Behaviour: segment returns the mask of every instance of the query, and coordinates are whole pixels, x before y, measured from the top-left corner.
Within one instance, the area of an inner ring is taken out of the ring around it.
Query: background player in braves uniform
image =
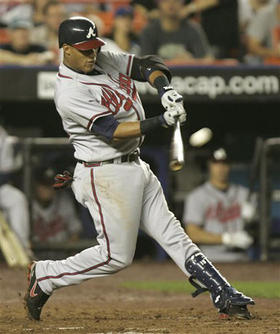
[[[210,260],[217,261],[237,261],[246,260],[246,253],[241,251],[234,251],[234,249],[245,250],[252,244],[253,240],[251,236],[244,230],[244,218],[242,214],[242,209],[247,200],[248,194],[248,190],[243,186],[229,183],[229,177],[230,167],[228,157],[226,151],[222,148],[214,150],[208,163],[209,173],[209,180],[202,185],[193,190],[188,196],[185,203],[183,219],[186,225],[186,230],[191,239],[195,242],[202,245],[201,249]],[[255,210],[251,210],[251,218]]]
[[[61,242],[78,240],[82,225],[79,219],[74,205],[73,200],[68,192],[57,192],[53,186],[53,179],[55,175],[55,171],[51,168],[41,168],[37,170],[34,185],[34,198],[32,202],[32,219],[33,227],[32,240],[36,242]]]
[[[29,285],[25,300],[26,307],[30,318],[39,320],[42,307],[55,289],[79,283],[91,278],[112,274],[130,265],[133,259],[139,227],[160,244],[185,274],[194,276],[197,282],[209,289],[214,305],[223,313],[237,313],[241,316],[250,317],[246,305],[254,303],[252,299],[238,292],[227,282],[193,243],[185,233],[180,223],[169,210],[159,182],[146,163],[139,158],[138,149],[143,140],[143,136],[161,126],[174,126],[177,117],[182,124],[186,118],[182,98],[169,84],[171,77],[169,70],[157,57],[151,56],[140,58],[127,54],[114,54],[100,50],[104,42],[98,38],[95,24],[84,17],[74,17],[62,22],[59,29],[59,46],[63,48],[64,60],[60,66],[56,84],[55,101],[57,109],[62,119],[63,125],[75,149],[74,155],[77,160],[72,186],[76,199],[90,211],[96,228],[98,245],[85,250],[78,254],[61,261],[43,261],[35,262],[30,266]],[[147,81],[158,89],[162,103],[166,110],[162,115],[146,119],[142,105],[135,87],[134,80]],[[200,291],[204,291],[200,286],[196,284]]]

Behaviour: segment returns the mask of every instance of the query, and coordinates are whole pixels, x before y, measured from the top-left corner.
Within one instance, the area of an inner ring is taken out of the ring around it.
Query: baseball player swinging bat
[[[75,148],[74,156],[77,161],[72,188],[78,202],[90,210],[98,235],[98,245],[89,248],[67,259],[54,261],[50,260],[33,262],[29,270],[29,283],[25,298],[25,305],[29,318],[39,321],[42,308],[54,291],[60,288],[77,284],[92,278],[113,274],[131,264],[134,256],[139,227],[160,243],[178,265],[187,277],[194,276],[196,280],[209,290],[214,305],[220,313],[229,315],[236,314],[240,317],[247,318],[251,317],[246,305],[254,304],[253,300],[234,289],[220,274],[185,233],[176,217],[169,209],[160,183],[149,167],[139,156],[139,148],[145,135],[163,126],[168,128],[175,125],[178,118],[181,125],[186,121],[186,112],[183,105],[183,97],[170,86],[171,73],[161,59],[153,55],[138,57],[128,54],[103,51],[104,41],[98,37],[95,23],[84,17],[72,17],[60,23],[58,41],[63,53],[63,61],[60,65],[57,77],[54,98],[57,110],[63,122],[64,130],[68,133]],[[138,96],[134,81],[148,82],[157,89],[165,110],[161,115],[146,118],[144,109]],[[69,178],[64,174],[57,179],[62,183]]]
[[[25,267],[29,264],[29,258],[17,237],[11,229],[0,211],[0,247],[4,257],[8,265],[12,267],[18,266]]]

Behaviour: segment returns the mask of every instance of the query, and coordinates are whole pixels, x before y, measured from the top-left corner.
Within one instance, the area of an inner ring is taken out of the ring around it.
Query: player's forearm
[[[157,70],[153,72],[149,75],[148,80],[148,81],[153,87],[155,84],[155,80],[160,77],[162,76],[166,77],[167,81],[168,80],[164,73],[162,71],[158,70]]]
[[[24,64],[24,60],[25,56],[23,55],[19,55],[15,54],[12,52],[5,50],[0,50],[0,63],[5,64],[17,64],[22,65]]]
[[[114,132],[113,137],[113,139],[123,139],[140,137],[141,135],[140,122],[138,121],[134,122],[126,122],[120,123]]]
[[[218,5],[219,4],[219,0],[197,0],[192,2],[192,5],[194,5],[194,9],[193,12],[201,11]]]
[[[198,226],[192,224],[188,224],[186,228],[186,232],[191,239],[194,243],[203,244],[213,245],[216,244],[222,244],[222,237],[220,234],[216,234],[206,231]]]
[[[150,118],[141,121],[133,122],[124,122],[119,124],[114,132],[113,137],[114,140],[133,138],[139,137],[146,134],[159,127],[164,126],[162,127],[167,127],[168,125],[163,115],[162,115]]]
[[[276,50],[262,46],[259,42],[253,39],[249,39],[248,46],[249,51],[253,54],[262,57],[280,57],[280,52],[277,52]]]

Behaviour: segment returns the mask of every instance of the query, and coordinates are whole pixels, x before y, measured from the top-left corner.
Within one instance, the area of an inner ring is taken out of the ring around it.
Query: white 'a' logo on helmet
[[[88,38],[92,37],[96,37],[96,34],[93,28],[91,27],[90,26],[88,33],[86,37]]]

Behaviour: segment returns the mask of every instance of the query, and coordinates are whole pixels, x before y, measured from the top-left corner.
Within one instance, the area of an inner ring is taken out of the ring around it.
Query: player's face
[[[209,166],[210,179],[219,182],[227,182],[229,177],[230,167],[228,163],[222,162],[211,162],[210,161]]]
[[[183,5],[183,1],[181,0],[160,0],[158,4],[161,14],[164,17],[175,18],[179,17],[179,14],[182,9]]]
[[[64,19],[65,17],[65,11],[64,6],[60,4],[56,4],[49,7],[47,12],[44,18],[46,24],[51,31],[56,32],[57,32],[60,24]]]
[[[99,49],[92,49],[84,51],[79,50],[71,46],[65,45],[64,46],[64,63],[68,66],[77,71],[83,72],[84,73],[88,73],[92,71],[94,69],[96,61],[98,50]]]
[[[29,45],[30,40],[29,36],[29,30],[25,29],[14,29],[16,30],[11,30],[10,35],[11,39],[11,43],[15,49],[21,51],[21,50],[25,50]]]
[[[41,184],[37,184],[36,189],[36,197],[40,204],[44,206],[48,206],[51,203],[55,196],[55,192],[54,188],[50,185]]]
[[[115,19],[114,26],[117,31],[121,31],[125,33],[129,33],[132,29],[132,18],[129,16],[120,16],[122,17],[118,17]]]

